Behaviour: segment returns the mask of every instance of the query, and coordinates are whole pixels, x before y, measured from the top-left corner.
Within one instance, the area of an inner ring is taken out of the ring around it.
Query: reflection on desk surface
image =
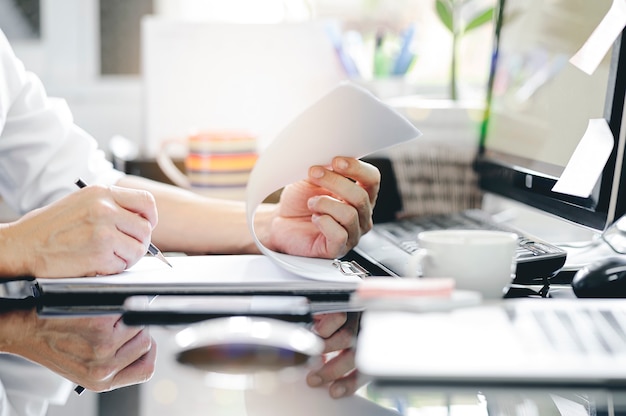
[[[242,377],[216,377],[181,366],[175,359],[176,346],[172,336],[180,327],[152,327],[151,332],[157,343],[159,356],[154,377],[148,383],[99,396],[101,413],[94,409],[84,409],[90,402],[91,394],[71,397],[68,406],[63,408],[53,406],[49,415],[77,416],[94,415],[104,416],[113,415],[162,416],[180,415],[243,416],[330,416],[334,415],[351,416],[371,415],[384,416],[398,415],[415,416],[593,416],[626,415],[626,392],[588,391],[565,391],[502,389],[481,390],[468,388],[444,390],[438,387],[386,386],[373,382],[364,385],[354,397],[336,400],[329,397],[327,388],[308,388],[304,380],[306,369],[301,368],[284,374],[278,379],[275,374],[266,373],[257,378],[256,386],[242,385]],[[133,403],[138,410],[128,411]]]
[[[392,386],[373,383],[367,387],[367,396],[381,405],[394,407],[403,415],[429,416],[434,415],[465,416],[583,416],[626,415],[626,391],[614,392],[599,389],[594,391],[569,389],[556,390],[536,389],[516,389],[496,388],[479,390],[466,387],[453,389],[447,389],[399,385]]]
[[[159,358],[153,379],[141,387],[141,415],[163,416],[180,415],[197,415],[226,416],[240,415],[244,416],[317,415],[331,416],[336,415],[377,415],[381,416],[396,415],[396,411],[359,395],[338,400],[332,399],[325,387],[311,388],[306,385],[305,378],[309,368],[302,366],[283,370],[279,372],[265,372],[254,375],[236,374],[210,374],[178,364],[175,358],[177,347],[174,342],[173,335],[179,328],[174,327],[168,328],[156,327],[150,330],[158,344]]]
[[[436,389],[403,387],[399,388],[382,387],[375,384],[365,385],[354,397],[337,400],[330,398],[325,388],[309,388],[304,381],[306,369],[300,368],[292,372],[283,373],[281,378],[269,373],[257,377],[255,386],[248,386],[242,391],[241,379],[225,377],[219,378],[182,368],[174,362],[171,331],[155,328],[153,333],[159,344],[159,357],[157,370],[154,379],[141,387],[141,415],[164,416],[176,415],[249,416],[331,416],[335,415],[350,416],[374,415],[381,416],[401,415],[412,416],[550,416],[609,415],[608,408],[612,402],[621,403],[616,410],[626,411],[626,394],[609,396],[607,392],[563,392],[502,390],[498,391],[474,391],[467,389],[460,391],[443,391]]]

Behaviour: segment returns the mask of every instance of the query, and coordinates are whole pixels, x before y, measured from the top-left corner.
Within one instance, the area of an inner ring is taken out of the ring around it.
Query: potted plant
[[[436,11],[439,18],[444,25],[452,35],[452,49],[450,73],[450,97],[453,101],[458,99],[458,50],[461,39],[469,33],[487,23],[492,21],[494,12],[494,6],[485,6],[478,5],[479,0],[436,0]]]

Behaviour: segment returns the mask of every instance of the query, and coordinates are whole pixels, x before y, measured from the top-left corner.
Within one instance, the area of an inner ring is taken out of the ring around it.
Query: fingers
[[[92,354],[82,358],[87,373],[81,376],[80,384],[92,391],[107,391],[117,388],[146,381],[153,375],[156,358],[156,345],[148,330],[138,327],[128,327],[118,322],[113,327],[112,331],[103,327],[92,328],[93,333],[88,341],[91,346]]]
[[[147,192],[113,186],[109,188],[103,188],[106,194],[100,196],[100,210],[96,211],[96,215],[111,216],[117,230],[140,243],[143,247],[134,246],[131,240],[120,239],[119,244],[122,244],[122,252],[129,252],[132,257],[145,254],[150,240],[152,229],[156,226],[157,220],[156,204],[151,194]],[[113,204],[109,203],[109,191]],[[133,253],[133,247],[136,251],[139,247],[139,253]],[[111,212],[107,213],[107,207]]]
[[[380,188],[380,173],[376,167],[370,164],[354,158],[344,157],[335,157],[332,162],[330,169],[320,166],[313,166],[309,171],[310,177],[319,185],[323,184],[314,180],[324,180],[324,187],[328,189],[332,188],[335,189],[337,194],[343,194],[342,190],[347,191],[345,196],[352,202],[358,203],[361,196],[360,194],[350,194],[350,188],[349,184],[341,179],[348,179],[348,182],[356,183],[366,192],[369,203],[374,205]],[[335,173],[336,175],[325,176],[328,173]]]
[[[149,380],[152,376],[154,374],[157,354],[157,347],[154,339],[148,336],[149,339],[147,344],[143,340],[137,341],[140,345],[148,345],[149,347],[145,353],[125,367],[120,371],[116,373],[107,389],[109,390],[126,386],[145,382]],[[144,330],[142,334],[147,334]]]
[[[349,373],[345,376],[333,381],[329,387],[331,397],[335,398],[339,398],[351,395],[355,393],[362,385],[359,381],[358,375],[358,371],[354,370]]]
[[[123,343],[121,347],[115,352],[115,358],[119,360],[120,366],[127,366],[131,364],[139,357],[151,350],[153,341],[147,329],[141,329],[131,338],[127,341]]]
[[[342,175],[355,181],[367,192],[370,204],[374,206],[379,192],[381,179],[379,170],[375,166],[353,158],[348,158],[338,157],[333,160],[332,166],[334,171]]]
[[[91,221],[104,223],[110,221],[114,222],[118,230],[132,237],[141,242],[145,240],[157,223],[157,213],[155,200],[149,192],[112,186],[108,188],[96,185],[87,187],[80,191],[90,200],[88,204]]]
[[[113,198],[118,205],[126,210],[139,215],[147,220],[151,225],[152,230],[157,225],[158,217],[154,197],[149,192],[127,188],[112,186],[110,188]]]
[[[311,216],[311,221],[315,224],[322,235],[327,237],[323,240],[325,247],[324,253],[332,253],[334,257],[340,257],[344,255],[356,244],[361,233],[359,229],[357,221],[343,221],[329,215],[323,215],[315,214]],[[337,204],[341,206],[336,207],[335,212],[340,211],[347,211],[354,212],[352,209],[344,204]],[[313,205],[309,204],[312,210],[324,210],[323,206],[328,204],[321,203]]]
[[[92,234],[96,237],[93,245],[101,257],[98,262],[101,266],[97,269],[97,274],[106,274],[117,273],[131,266],[145,254],[149,245],[152,231],[157,221],[156,205],[153,197],[147,192],[115,187],[90,186],[82,190],[90,200],[87,206],[88,224],[92,224],[96,231]]]
[[[113,338],[117,340],[117,346],[121,345],[109,357],[101,361],[108,363],[104,365],[104,371],[100,374],[98,391],[103,391],[143,382],[148,380],[153,375],[156,359],[156,344],[154,340],[150,335],[148,330],[140,326],[127,326],[123,324],[120,318],[115,322],[113,332]],[[112,366],[109,374],[105,374],[107,366]]]
[[[308,374],[306,380],[307,384],[312,387],[319,387],[328,384],[330,395],[335,398],[337,398],[352,394],[358,389],[357,374],[355,367],[355,351],[351,348],[343,350],[329,360],[319,369]]]
[[[325,347],[324,351],[326,360],[320,368],[312,371],[307,376],[307,384],[312,387],[328,385],[331,397],[337,398],[352,394],[358,389],[357,372],[355,366],[355,356],[353,347],[360,317],[360,313],[335,312],[337,313],[317,314],[313,317],[314,322],[313,330],[324,339]]]
[[[348,317],[347,313],[340,312],[338,313],[331,313],[315,314],[313,317],[313,329],[317,334],[323,338],[328,338],[346,323]]]
[[[376,201],[380,185],[380,172],[374,166],[352,158],[336,157],[332,163],[332,169],[316,166],[311,167],[309,171],[309,180],[316,185],[326,189],[334,195],[336,199],[344,204],[339,203],[327,197],[313,197],[313,201],[309,202],[309,207],[321,213],[331,215],[336,221],[345,226],[353,222],[357,218],[356,222],[362,233],[369,231],[372,226],[372,211]],[[351,236],[353,230],[348,230]]]
[[[324,353],[327,353],[349,348],[353,346],[358,325],[358,315],[352,313],[348,314],[344,312],[336,313],[318,314],[314,316],[314,331],[324,339]]]

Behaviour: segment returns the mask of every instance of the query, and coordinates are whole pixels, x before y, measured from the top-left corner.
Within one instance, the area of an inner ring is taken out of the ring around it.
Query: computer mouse
[[[615,256],[602,259],[591,263],[579,270],[575,275],[571,283],[573,290],[577,297],[582,298],[626,298],[626,257],[619,257]]]

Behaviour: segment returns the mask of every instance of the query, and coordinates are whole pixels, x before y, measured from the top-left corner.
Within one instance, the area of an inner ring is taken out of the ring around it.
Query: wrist
[[[3,277],[11,277],[26,276],[30,274],[30,270],[27,266],[27,250],[23,249],[22,244],[23,238],[19,238],[20,233],[15,230],[18,222],[0,224],[0,279]]]
[[[36,309],[18,310],[7,312],[0,314],[0,353],[8,353],[24,356],[23,352],[29,348],[28,335],[31,331],[30,330],[33,326],[33,322],[36,318]]]
[[[254,217],[254,231],[257,238],[265,247],[273,251],[277,251],[272,239],[272,224],[277,215],[279,207],[277,204],[263,204],[258,207]]]

